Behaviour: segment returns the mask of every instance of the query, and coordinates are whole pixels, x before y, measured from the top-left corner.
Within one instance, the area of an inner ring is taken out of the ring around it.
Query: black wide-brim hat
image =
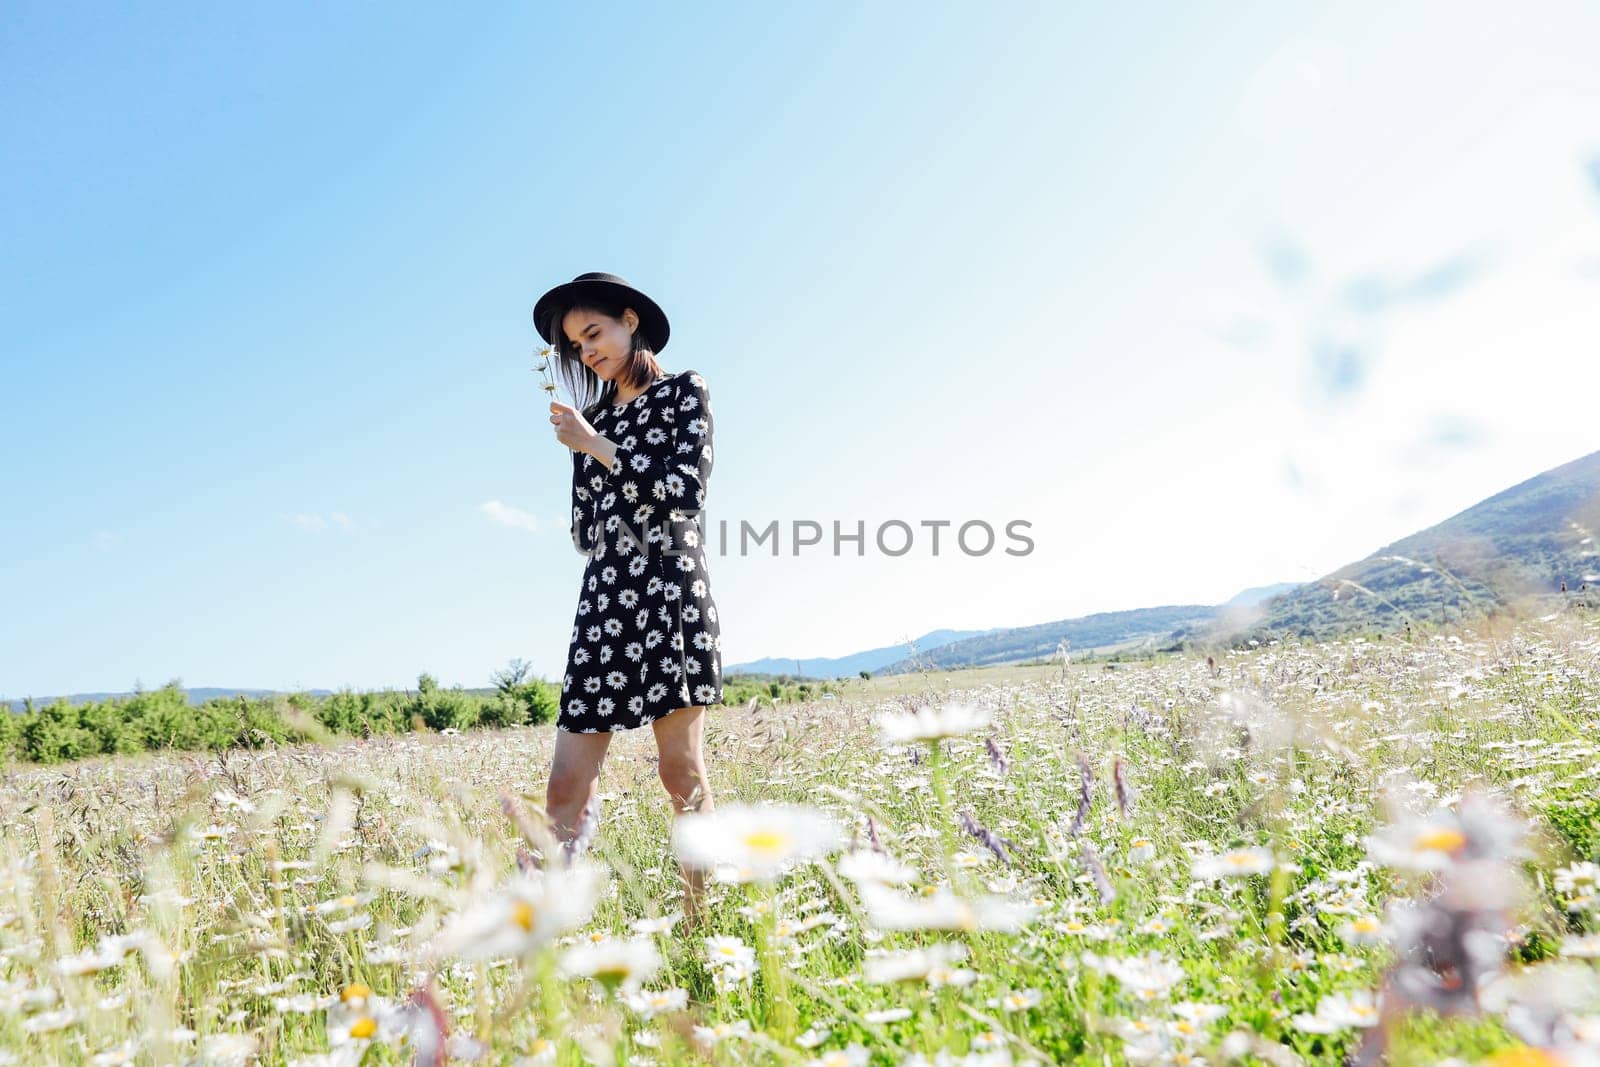
[[[657,354],[667,345],[670,329],[666,314],[653,299],[617,275],[601,272],[588,272],[550,289],[537,300],[532,315],[536,329],[546,342],[561,349],[558,339],[561,329],[559,319],[580,297],[600,296],[619,301],[634,309],[640,319],[639,329]]]

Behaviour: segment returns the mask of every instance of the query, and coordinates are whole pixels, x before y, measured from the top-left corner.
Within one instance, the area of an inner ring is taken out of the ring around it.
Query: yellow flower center
[[[512,907],[512,920],[514,924],[520,927],[526,932],[531,932],[535,918],[535,912],[533,906],[525,900],[517,900]]]
[[[787,844],[787,838],[781,833],[771,830],[755,830],[743,836],[743,844],[756,852],[775,853],[781,850]]]
[[[363,1016],[355,1021],[350,1028],[350,1037],[358,1039],[370,1038],[376,1033],[377,1027],[376,1019],[369,1016]]]
[[[363,999],[371,996],[372,991],[367,985],[360,983],[354,983],[344,988],[341,994],[341,1000],[347,1002],[357,999]]]
[[[1458,851],[1465,846],[1467,839],[1465,834],[1458,830],[1449,828],[1444,828],[1419,834],[1412,844],[1417,851],[1437,851],[1451,853]]]
[[[1180,1020],[1174,1023],[1174,1029],[1178,1032],[1184,1034],[1191,1034],[1196,1032],[1196,1028],[1192,1023],[1187,1020]]]

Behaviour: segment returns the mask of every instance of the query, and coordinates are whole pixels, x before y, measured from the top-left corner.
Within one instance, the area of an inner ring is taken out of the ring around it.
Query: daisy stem
[[[947,883],[953,893],[956,889],[956,881],[953,855],[955,850],[950,823],[951,807],[943,775],[944,752],[942,739],[934,738],[929,743],[930,778],[936,801],[936,819],[940,844],[941,864]]]
[[[490,998],[490,973],[486,964],[480,960],[476,969],[476,1012],[477,1038],[487,1046],[492,1046],[492,1008]]]
[[[767,997],[769,1018],[776,1017],[777,1026],[776,1035],[784,1041],[791,1041],[796,1032],[796,1013],[789,994],[786,970],[780,957],[775,935],[777,916],[776,888],[763,883],[756,894],[765,905],[757,931],[764,989]]]
[[[541,1006],[544,1017],[541,1021],[540,1030],[549,1033],[559,1032],[557,1028],[565,1029],[561,1008],[561,988],[554,973],[553,960],[550,951],[540,951],[536,963],[536,980],[541,996]]]

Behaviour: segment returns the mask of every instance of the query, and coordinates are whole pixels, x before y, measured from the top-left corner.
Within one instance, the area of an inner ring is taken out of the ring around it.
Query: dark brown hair
[[[629,305],[625,302],[591,294],[552,310],[545,331],[556,339],[553,345],[557,356],[554,369],[586,417],[603,402],[614,403],[619,384],[637,388],[663,373],[650,341],[645,337],[642,320],[632,333],[632,346],[622,370],[610,383],[605,383],[581,360],[579,352],[569,341],[562,326],[563,318],[573,310],[593,311],[620,321]]]

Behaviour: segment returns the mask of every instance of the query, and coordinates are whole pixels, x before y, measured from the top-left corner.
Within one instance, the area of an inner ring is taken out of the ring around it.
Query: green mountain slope
[[[900,660],[882,667],[877,673],[902,673],[924,667],[938,669],[1018,662],[1054,656],[1063,640],[1069,641],[1073,651],[1104,650],[1116,647],[1152,647],[1169,642],[1174,631],[1209,624],[1220,609],[1211,605],[1178,605],[1108,612],[1020,627],[998,629],[982,635],[948,643],[916,658]]]
[[[1285,634],[1320,638],[1354,630],[1394,631],[1411,624],[1434,624],[1508,613],[1550,610],[1568,602],[1594,604],[1600,575],[1600,546],[1593,531],[1600,530],[1600,451],[1527,479],[1441,522],[1377,550],[1369,556],[1267,601],[1261,619],[1248,632],[1253,636]]]

